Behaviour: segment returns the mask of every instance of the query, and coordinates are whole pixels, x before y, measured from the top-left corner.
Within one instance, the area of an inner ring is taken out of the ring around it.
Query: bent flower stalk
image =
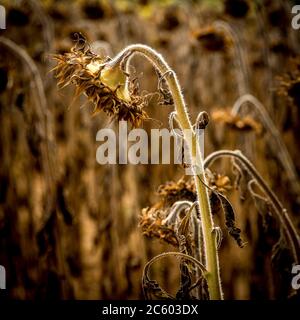
[[[73,83],[76,87],[77,95],[84,93],[94,105],[94,112],[103,111],[114,119],[128,121],[135,127],[141,125],[142,121],[148,118],[147,114],[144,110],[145,98],[139,96],[135,81],[130,78],[128,65],[130,60],[136,53],[145,57],[165,80],[173,99],[176,114],[176,118],[188,147],[190,154],[199,207],[202,232],[204,245],[206,276],[210,299],[215,300],[223,299],[220,277],[217,244],[208,194],[203,164],[203,157],[196,134],[189,117],[186,106],[176,74],[169,66],[161,55],[151,48],[145,45],[135,44],[127,47],[112,59],[103,59],[91,52],[88,46],[84,44],[75,46],[70,53],[53,56],[59,62],[54,69],[59,85],[63,87]]]

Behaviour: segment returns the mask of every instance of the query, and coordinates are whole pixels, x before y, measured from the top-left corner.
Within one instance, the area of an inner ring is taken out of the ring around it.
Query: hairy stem
[[[217,300],[223,298],[219,269],[219,263],[216,240],[213,233],[214,226],[211,211],[207,189],[198,179],[196,175],[200,175],[202,180],[206,182],[203,167],[203,157],[200,151],[200,147],[195,133],[192,126],[178,80],[174,71],[169,66],[161,55],[151,48],[147,46],[139,44],[135,44],[127,47],[116,56],[109,64],[114,65],[120,63],[136,53],[140,54],[147,58],[165,79],[173,99],[175,107],[178,122],[188,146],[192,163],[201,219],[201,224],[204,242],[206,267],[208,273],[207,277],[210,299]]]
[[[216,20],[213,24],[214,27],[224,32],[232,39],[234,46],[234,53],[235,57],[234,62],[236,66],[236,73],[238,90],[240,95],[244,94],[249,91],[249,74],[247,62],[246,60],[247,56],[245,49],[239,36],[237,32],[228,22]]]
[[[281,203],[278,198],[274,193],[269,187],[253,165],[242,153],[241,151],[237,150],[233,151],[229,150],[219,150],[221,151],[214,152],[207,157],[204,162],[204,167],[206,168],[213,163],[216,159],[224,157],[233,157],[239,161],[246,169],[255,180],[261,190],[266,196],[270,202],[278,219],[282,226],[287,240],[292,251],[294,260],[297,265],[300,261],[300,240],[296,230],[286,210]]]

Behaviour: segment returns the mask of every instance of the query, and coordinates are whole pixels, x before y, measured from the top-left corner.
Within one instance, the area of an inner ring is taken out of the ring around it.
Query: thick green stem
[[[207,273],[207,281],[210,295],[210,299],[215,300],[223,299],[223,295],[221,285],[219,269],[219,263],[216,240],[214,233],[212,232],[214,227],[208,194],[207,190],[201,180],[206,183],[203,166],[203,157],[200,151],[200,146],[196,135],[190,121],[185,103],[178,80],[174,72],[165,61],[163,57],[151,48],[145,45],[135,44],[127,47],[112,60],[109,64],[120,63],[122,60],[127,59],[135,53],[141,54],[148,59],[165,79],[173,98],[177,119],[183,133],[186,142],[189,149],[192,163],[199,205],[204,243],[205,251],[205,257]]]

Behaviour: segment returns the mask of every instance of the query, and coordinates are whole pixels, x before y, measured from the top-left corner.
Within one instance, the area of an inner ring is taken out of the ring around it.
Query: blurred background
[[[101,113],[91,118],[91,106],[82,107],[86,101],[84,96],[74,100],[74,87],[59,90],[51,69],[55,66],[50,54],[68,52],[74,44],[74,33],[79,32],[94,46],[112,57],[128,44],[139,43],[150,45],[161,53],[177,74],[193,121],[202,110],[209,112],[210,120],[205,137],[205,154],[222,149],[240,149],[248,156],[287,209],[299,231],[300,227],[299,159],[300,101],[300,30],[294,30],[291,25],[292,17],[291,8],[297,1],[277,0],[200,0],[196,1],[62,0],[1,0],[0,4],[6,8],[6,30],[0,30],[0,264],[6,267],[8,297],[16,299],[143,299],[141,277],[145,263],[159,253],[176,249],[162,240],[144,235],[140,224],[142,208],[153,205],[159,198],[156,192],[159,186],[167,181],[178,181],[184,174],[183,167],[172,165],[99,165],[96,161],[96,133],[100,128],[117,126]],[[226,299],[266,299],[291,298],[291,268],[289,255],[280,243],[280,228],[266,207],[254,203],[246,189],[243,194],[233,186],[234,176],[229,160],[215,162],[213,169],[216,174],[228,176],[226,193],[235,208],[237,224],[247,245],[240,249],[227,234],[221,218],[216,215],[216,220],[224,230],[224,237],[220,250],[221,275]],[[253,105],[246,103],[241,118],[232,117],[229,111],[240,96],[249,93],[254,95],[262,104],[265,111],[274,123],[289,154],[287,163],[274,137]],[[179,284],[178,264],[175,258],[158,262],[152,270],[152,275],[168,292],[175,292]],[[150,64],[138,57],[132,61],[142,92],[153,93],[158,91],[157,75]],[[167,127],[169,114],[173,109],[172,105],[159,105],[155,98],[150,100],[147,111],[151,118],[159,120],[146,121],[143,126],[147,130]]]

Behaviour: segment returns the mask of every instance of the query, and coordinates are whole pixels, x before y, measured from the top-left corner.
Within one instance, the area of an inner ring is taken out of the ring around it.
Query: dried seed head
[[[232,183],[229,177],[228,176],[217,173],[213,173],[208,169],[206,169],[206,175],[208,184],[212,189],[217,191],[219,193],[225,194],[229,191],[233,189]]]
[[[220,30],[213,26],[209,26],[197,30],[192,33],[193,38],[196,39],[198,44],[205,50],[211,52],[216,52],[220,51],[227,52],[228,48],[232,47],[232,41],[226,34],[223,30]]]
[[[179,27],[181,23],[182,18],[180,9],[174,6],[170,6],[172,7],[166,9],[162,14],[158,16],[158,24],[160,32],[162,30],[169,31],[169,32],[173,31]]]
[[[170,207],[176,202],[182,200],[187,200],[193,202],[197,201],[196,193],[196,189],[193,180],[185,181],[184,179],[180,179],[180,180],[176,182],[172,181],[166,183],[159,186],[158,190],[158,194],[161,198],[165,206],[169,206]]]
[[[196,192],[195,187],[193,181],[186,181],[183,179],[181,179],[177,182],[168,182],[162,185],[158,189],[158,194],[161,200],[149,208],[144,208],[141,215],[140,220],[140,226],[142,230],[144,235],[151,237],[155,237],[175,246],[178,247],[179,243],[176,235],[175,224],[170,223],[166,223],[166,218],[171,214],[171,210],[174,203],[181,200],[188,200],[194,202],[196,199]]]
[[[176,236],[175,229],[170,226],[163,223],[168,214],[168,210],[165,210],[161,208],[159,209],[154,207],[150,208],[143,208],[140,218],[139,225],[142,230],[143,234],[144,235],[151,238],[157,238],[162,240],[178,248],[178,242]]]
[[[77,44],[72,48],[70,53],[66,53],[62,55],[54,55],[54,59],[58,62],[56,67],[53,70],[58,81],[58,86],[65,87],[72,83],[76,85],[76,96],[84,93],[94,106],[93,114],[103,111],[111,117],[119,121],[122,120],[129,121],[135,127],[140,126],[144,119],[148,119],[147,113],[143,109],[146,103],[145,97],[138,95],[138,87],[136,79],[131,79],[125,71],[121,69],[119,64],[113,65],[109,64],[110,59],[101,57],[93,53],[82,36],[77,42]]]
[[[190,201],[193,203],[197,200],[195,183],[193,179],[187,180],[187,181],[183,178],[176,182],[171,181],[164,184],[160,185],[157,192],[161,200],[164,207],[170,207],[176,202],[185,200]],[[215,173],[213,173],[207,168],[205,172],[210,188],[224,194],[232,189],[232,184],[230,178],[227,176]]]
[[[217,110],[212,113],[212,118],[214,121],[223,123],[237,130],[248,131],[253,131],[257,134],[261,134],[262,132],[262,125],[255,120],[250,116],[248,115],[244,117],[240,117],[239,115],[232,115],[232,113],[228,110]]]
[[[225,0],[225,13],[235,18],[244,18],[247,14],[250,8],[248,1],[244,0]]]
[[[141,227],[143,234],[149,237],[153,237],[158,238],[168,243],[178,247],[178,230],[174,221],[170,217],[176,208],[174,206],[175,202],[177,204],[189,201],[193,203],[197,200],[195,184],[193,179],[186,181],[183,178],[176,182],[171,181],[161,185],[158,189],[158,194],[160,198],[159,202],[155,203],[152,207],[144,208],[141,213],[139,226]],[[215,190],[218,192],[225,193],[232,188],[229,177],[211,173],[208,169],[206,173],[211,189]],[[211,197],[211,205],[216,213],[220,210],[215,206],[220,203],[213,204],[213,197]],[[215,195],[210,191],[209,191],[210,195]]]
[[[300,60],[299,58],[295,58],[290,61],[290,64],[289,71],[287,72],[283,75],[277,78],[279,82],[277,90],[279,95],[286,97],[291,105],[293,105],[297,107],[300,107]]]

